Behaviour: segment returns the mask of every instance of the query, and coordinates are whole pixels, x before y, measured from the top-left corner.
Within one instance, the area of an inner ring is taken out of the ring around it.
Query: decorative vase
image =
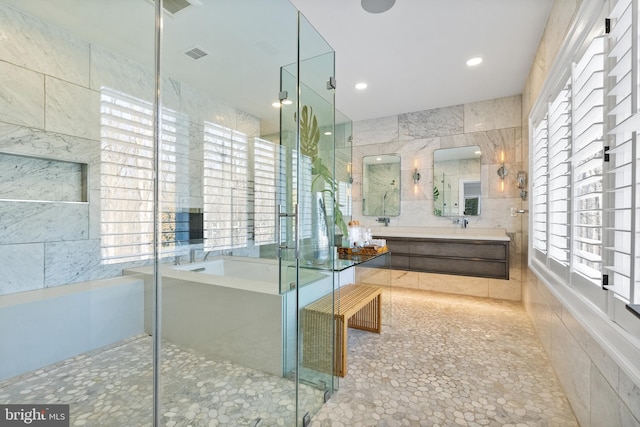
[[[311,215],[312,235],[310,240],[307,244],[303,253],[303,258],[307,263],[318,265],[325,263],[329,258],[330,253],[329,251],[330,247],[329,230],[327,219],[323,192],[313,192],[311,202]]]

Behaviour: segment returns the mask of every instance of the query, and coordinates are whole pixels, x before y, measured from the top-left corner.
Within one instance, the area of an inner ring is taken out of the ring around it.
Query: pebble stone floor
[[[520,303],[393,288],[393,323],[384,327],[381,335],[355,330],[349,330],[348,376],[340,380],[340,388],[312,419],[311,427],[372,426],[434,426],[570,427],[578,425],[539,340]],[[0,403],[69,403],[71,407],[71,426],[151,426],[151,339],[145,336],[121,342],[103,351],[80,355],[38,371],[0,382]],[[258,426],[293,425],[294,393],[292,381],[228,363],[216,361],[182,348],[166,344],[163,353],[162,378],[162,426],[255,426],[259,417]],[[308,409],[321,406],[322,392],[312,387],[300,386],[300,398]]]
[[[0,403],[27,403],[70,404],[70,426],[129,427],[152,426],[152,337],[142,335],[101,350],[80,355],[40,370],[0,382]],[[226,362],[214,360],[175,345],[163,343],[161,375],[161,425],[167,427],[190,426],[292,426],[295,418],[295,383],[291,380]],[[299,398],[308,410],[316,411],[323,403],[324,391],[301,384]]]
[[[311,427],[408,426],[572,427],[578,424],[534,328],[520,303],[398,288],[393,288],[393,317],[391,326],[384,327],[381,335],[349,329],[348,375],[340,381],[340,388],[312,419]]]

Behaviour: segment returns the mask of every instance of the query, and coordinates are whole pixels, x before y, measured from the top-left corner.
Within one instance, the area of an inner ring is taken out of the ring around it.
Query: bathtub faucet
[[[174,265],[180,265],[181,263],[181,256],[179,255],[175,255],[174,260]]]
[[[190,252],[190,257],[189,262],[191,263],[195,263],[196,261],[196,249],[191,249]]]

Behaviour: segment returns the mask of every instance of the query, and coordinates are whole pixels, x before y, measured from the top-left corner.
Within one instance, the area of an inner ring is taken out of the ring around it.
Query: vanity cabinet
[[[459,275],[503,279],[509,279],[509,240],[459,239],[405,237],[393,237],[383,236],[391,253],[391,268],[394,269],[423,272]]]

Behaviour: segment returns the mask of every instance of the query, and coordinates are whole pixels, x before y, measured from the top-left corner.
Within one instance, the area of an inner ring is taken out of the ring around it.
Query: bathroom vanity
[[[377,227],[371,230],[375,238],[386,239],[387,246],[392,254],[391,261],[391,269],[501,279],[509,280],[509,248],[510,240],[503,229],[441,229],[421,227]]]

